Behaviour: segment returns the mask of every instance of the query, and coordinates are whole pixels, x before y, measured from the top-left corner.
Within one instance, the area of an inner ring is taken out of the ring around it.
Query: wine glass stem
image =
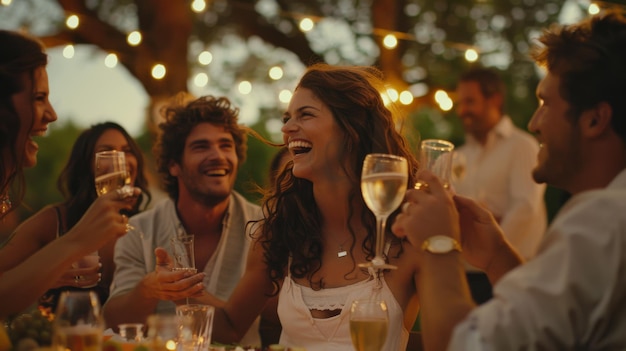
[[[383,257],[383,248],[385,243],[384,240],[385,235],[386,221],[387,217],[385,216],[378,216],[376,217],[377,225],[376,248],[376,258],[378,258],[382,259]]]

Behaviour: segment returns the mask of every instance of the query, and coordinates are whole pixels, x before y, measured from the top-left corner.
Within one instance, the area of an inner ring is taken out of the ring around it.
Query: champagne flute
[[[179,234],[170,238],[170,244],[174,261],[174,266],[171,271],[186,271],[194,274],[198,272],[195,266],[194,239],[194,235],[190,234]],[[189,297],[185,298],[186,304],[189,304]]]
[[[383,253],[386,223],[388,217],[401,203],[403,199],[407,188],[408,176],[408,166],[407,161],[404,157],[387,154],[368,154],[364,160],[361,181],[361,188],[363,197],[368,208],[375,214],[377,224],[375,257],[371,262],[359,264],[360,267],[372,267],[378,269],[394,269],[398,267],[386,263]]]
[[[55,350],[78,351],[100,351],[102,348],[102,336],[104,328],[104,322],[100,313],[100,304],[97,295],[92,291],[67,291],[62,293],[56,311],[53,326],[53,345]]]
[[[114,150],[106,151],[97,152],[95,156],[95,168],[94,172],[96,192],[100,196],[114,190],[122,189],[124,195],[132,196],[133,190],[130,185],[131,183],[131,177],[126,168],[126,164],[125,153]],[[133,226],[126,224],[127,231],[134,230]]]
[[[385,343],[388,331],[388,317],[387,306],[384,300],[383,300],[374,297],[370,299],[354,300],[350,310],[350,332],[353,345],[357,351],[380,351]]]

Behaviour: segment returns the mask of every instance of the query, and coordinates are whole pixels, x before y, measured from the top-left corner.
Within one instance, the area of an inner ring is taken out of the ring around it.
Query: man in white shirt
[[[237,122],[238,110],[224,97],[205,96],[180,106],[171,106],[166,110],[164,122],[159,125],[161,132],[155,148],[158,169],[163,179],[169,198],[157,204],[154,208],[132,217],[129,223],[136,229],[116,242],[114,259],[116,267],[110,295],[103,309],[107,325],[114,327],[121,323],[137,322],[143,324],[150,313],[173,313],[176,305],[201,296],[206,291],[224,301],[228,299],[245,271],[246,258],[251,239],[251,222],[262,218],[260,207],[249,202],[233,189],[239,166],[245,161],[247,146],[246,129]],[[188,233],[194,235],[195,256],[194,261],[199,273],[172,270],[174,264],[171,257],[171,240]],[[261,345],[256,323],[241,343],[247,345]]]
[[[454,169],[458,171],[453,178],[453,187],[458,194],[471,198],[487,208],[494,216],[500,225],[506,237],[524,258],[528,259],[533,256],[546,228],[547,220],[544,200],[545,184],[539,184],[533,181],[531,172],[536,163],[536,157],[539,147],[538,141],[528,133],[515,126],[509,117],[504,114],[505,86],[497,72],[485,68],[474,68],[464,73],[457,84],[456,93],[456,111],[463,124],[465,131],[465,143],[456,149]],[[486,275],[477,268],[467,265],[467,278],[473,298],[478,303],[483,303],[492,297],[491,285]]]
[[[527,128],[539,138],[540,148],[532,175],[536,182],[549,184],[573,194],[550,225],[535,256],[526,263],[506,239],[491,214],[471,200],[449,193],[431,173],[421,172],[418,176],[421,190],[408,190],[403,208],[392,226],[392,232],[411,243],[407,248],[421,259],[417,290],[422,310],[423,341],[426,350],[625,350],[626,345],[626,221],[626,18],[619,11],[608,11],[573,25],[552,27],[542,34],[532,56],[548,72],[536,88],[540,104]],[[485,270],[494,285],[494,298],[478,307],[472,301],[464,275],[463,259]]]

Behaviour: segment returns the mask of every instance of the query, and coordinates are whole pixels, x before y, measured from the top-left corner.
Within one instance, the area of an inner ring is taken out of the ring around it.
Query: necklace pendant
[[[339,258],[341,258],[347,256],[347,251],[345,250],[340,249],[340,251],[338,251],[337,256]]]

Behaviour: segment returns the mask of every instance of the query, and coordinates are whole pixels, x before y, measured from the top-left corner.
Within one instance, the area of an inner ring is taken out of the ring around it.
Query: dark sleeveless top
[[[40,297],[38,305],[46,310],[54,313],[56,309],[61,293],[65,291],[94,291],[98,296],[101,306],[105,303],[109,295],[109,287],[104,285],[102,281],[95,286],[90,288],[83,288],[68,286],[59,287],[50,289]],[[57,215],[57,238],[65,234],[68,230],[63,222],[59,207],[55,206],[54,208]]]

